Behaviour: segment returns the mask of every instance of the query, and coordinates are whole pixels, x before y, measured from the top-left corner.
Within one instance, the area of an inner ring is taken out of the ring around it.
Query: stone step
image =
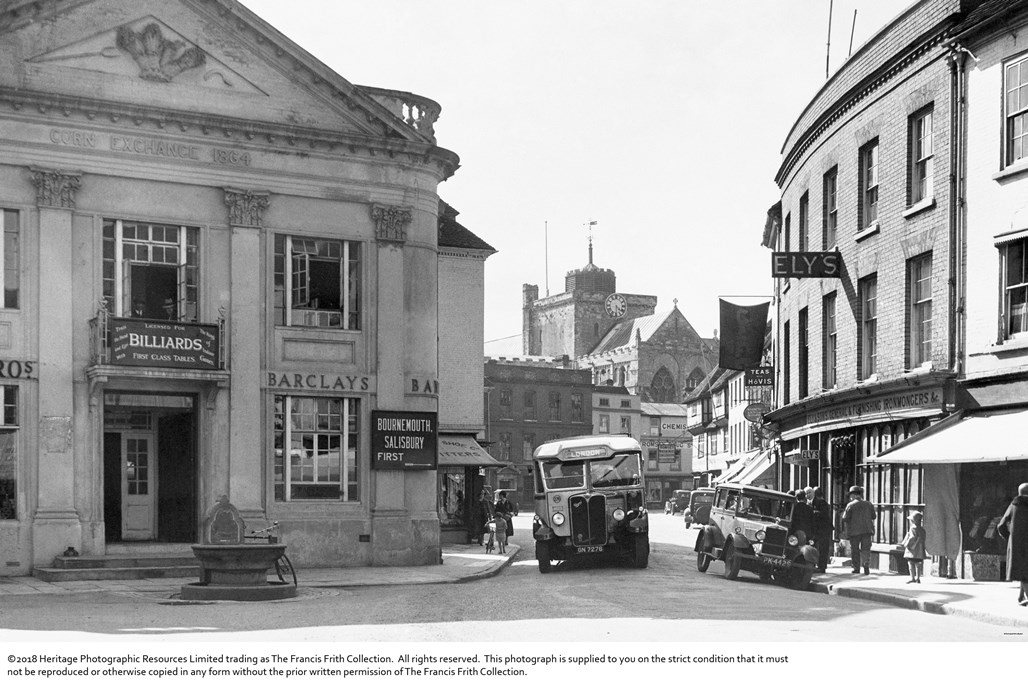
[[[100,580],[133,580],[149,578],[199,578],[200,572],[198,564],[194,558],[194,565],[139,566],[106,567],[84,568],[55,568],[37,567],[33,569],[33,576],[47,582],[58,582]]]
[[[198,561],[191,551],[187,554],[178,552],[166,553],[89,555],[77,556],[59,556],[54,559],[53,567],[60,569],[120,568],[198,566]]]

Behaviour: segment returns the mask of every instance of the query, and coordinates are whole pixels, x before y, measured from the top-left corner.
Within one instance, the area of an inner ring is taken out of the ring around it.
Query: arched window
[[[704,374],[698,366],[690,374],[686,380],[686,390],[690,391],[696,388],[704,378]]]
[[[666,367],[661,367],[655,374],[651,382],[650,389],[650,401],[660,403],[673,403],[678,401],[674,379]]]

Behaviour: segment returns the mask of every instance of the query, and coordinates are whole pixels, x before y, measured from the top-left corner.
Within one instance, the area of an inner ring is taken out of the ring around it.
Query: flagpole
[[[550,293],[548,283],[548,221],[544,221],[544,241],[545,267],[545,282],[546,296],[549,297]]]

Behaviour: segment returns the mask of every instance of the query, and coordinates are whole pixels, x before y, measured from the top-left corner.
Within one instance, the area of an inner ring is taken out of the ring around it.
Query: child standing
[[[923,572],[923,562],[926,555],[925,546],[926,534],[925,529],[922,525],[923,514],[915,512],[909,516],[911,525],[902,542],[904,549],[904,557],[907,561],[911,578],[907,583],[920,583]]]

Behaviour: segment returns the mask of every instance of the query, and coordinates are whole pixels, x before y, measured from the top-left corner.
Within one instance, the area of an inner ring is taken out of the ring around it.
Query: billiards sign
[[[840,252],[772,252],[772,278],[842,278],[842,257]]]

